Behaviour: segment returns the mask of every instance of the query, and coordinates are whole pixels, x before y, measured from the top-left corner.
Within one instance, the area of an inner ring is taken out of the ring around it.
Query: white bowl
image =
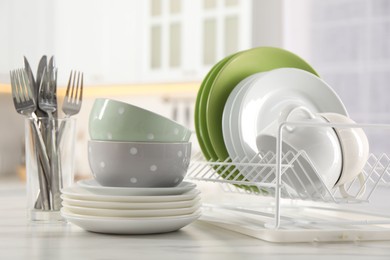
[[[369,153],[369,144],[368,139],[363,129],[359,128],[350,127],[346,128],[336,127],[335,128],[336,133],[340,141],[342,152],[343,160],[343,164],[341,174],[336,184],[336,187],[350,182],[356,178],[360,174],[364,167],[368,159]],[[343,115],[335,113],[321,113],[320,115],[324,118],[330,123],[351,124],[356,124],[356,122],[349,118]]]
[[[189,165],[191,153],[191,143],[187,142],[179,143],[157,143],[135,142],[120,142],[98,141],[89,140],[88,145],[88,152],[89,164],[95,178],[102,186],[121,187],[174,187],[181,183],[187,171]]]
[[[304,151],[307,157],[303,156],[299,157],[294,168],[295,176],[290,175],[290,186],[305,189],[301,191],[297,190],[298,193],[309,193],[310,196],[316,196],[318,193],[323,194],[325,191],[324,183],[328,189],[332,189],[337,181],[340,175],[342,167],[342,154],[340,144],[337,136],[334,130],[330,127],[292,126],[284,126],[282,133],[282,141],[283,153],[292,152],[296,154],[301,151]],[[257,137],[257,146],[259,151],[266,152],[271,151],[276,152],[276,139],[280,124],[284,122],[319,123],[326,123],[326,120],[320,116],[312,114],[309,110],[304,107],[287,106],[281,113],[278,120],[276,120]]]

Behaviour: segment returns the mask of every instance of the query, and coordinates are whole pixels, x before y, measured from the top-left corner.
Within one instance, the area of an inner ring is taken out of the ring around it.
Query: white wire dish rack
[[[221,198],[211,203],[204,203],[204,215],[201,219],[215,225],[262,239],[275,242],[345,241],[366,240],[390,240],[390,215],[379,211],[375,203],[370,203],[373,196],[386,200],[377,189],[387,191],[390,196],[390,159],[387,153],[371,153],[362,172],[363,180],[357,178],[348,184],[345,189],[348,195],[335,188],[328,188],[317,173],[306,171],[311,167],[303,166],[302,162],[312,163],[305,151],[282,153],[282,130],[287,125],[307,127],[330,127],[338,128],[359,127],[368,130],[373,129],[390,134],[390,125],[368,124],[326,124],[294,123],[290,122],[281,124],[277,139],[276,152],[262,152],[251,158],[227,158],[223,161],[206,161],[201,153],[194,155],[188,170],[187,179],[209,183],[219,183],[222,188],[225,202]]]

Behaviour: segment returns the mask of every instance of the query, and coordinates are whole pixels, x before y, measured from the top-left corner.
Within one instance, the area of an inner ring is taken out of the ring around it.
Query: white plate
[[[244,79],[240,84],[235,87],[229,96],[224,108],[222,120],[223,125],[222,126],[224,139],[230,158],[236,161],[242,161],[246,156],[245,152],[242,148],[240,140],[238,137],[237,127],[232,127],[231,124],[232,120],[239,117],[239,106],[236,106],[237,100],[241,100],[245,93],[246,89],[248,89],[255,80],[267,73],[265,72],[254,74]]]
[[[230,129],[231,129],[230,124],[230,118],[232,115],[234,101],[237,96],[242,90],[245,86],[255,80],[255,76],[253,75],[246,78],[239,83],[233,90],[230,94],[225,104],[222,116],[222,129],[224,141],[230,158],[233,160],[235,160],[237,156],[237,152],[235,151],[234,140],[232,137]]]
[[[200,197],[196,197],[191,200],[178,201],[166,202],[159,202],[155,203],[151,202],[116,202],[96,201],[84,200],[72,199],[62,196],[63,202],[69,205],[74,206],[95,208],[110,209],[169,209],[180,208],[191,207],[200,201]]]
[[[109,217],[122,217],[126,218],[137,217],[153,217],[172,216],[176,216],[180,215],[191,214],[200,208],[201,204],[199,202],[191,207],[184,208],[168,209],[109,209],[93,208],[73,206],[68,204],[69,203],[64,202],[63,205],[66,209],[75,214],[94,216]]]
[[[191,200],[198,196],[199,196],[200,192],[196,189],[190,191],[186,193],[179,195],[154,196],[120,196],[102,195],[96,194],[84,188],[77,185],[75,185],[62,189],[62,196],[65,198],[84,200],[100,201],[115,202],[156,202],[154,203],[161,202],[169,202],[176,201]]]
[[[239,115],[231,118],[230,125],[233,134],[238,132],[238,136],[234,135],[233,138],[238,138],[247,158],[253,158],[257,153],[256,138],[259,133],[272,122],[277,119],[282,109],[289,105],[304,106],[314,113],[325,112],[334,112],[348,116],[346,109],[338,96],[324,81],[313,74],[305,71],[293,68],[273,69],[257,79],[246,89],[244,95],[233,104],[239,108]]]
[[[179,195],[194,189],[197,186],[193,183],[187,182],[181,182],[178,186],[174,187],[163,187],[149,188],[127,187],[109,187],[100,185],[95,179],[91,179],[87,180],[82,180],[77,182],[78,185],[91,191],[96,194],[104,195],[121,196],[149,196],[172,195]]]
[[[85,230],[93,232],[115,234],[149,234],[170,232],[178,230],[198,219],[201,215],[200,209],[192,214],[170,217],[132,218],[121,218],[99,217],[86,216],[74,214],[62,207],[61,212],[62,216],[68,221],[80,227]]]

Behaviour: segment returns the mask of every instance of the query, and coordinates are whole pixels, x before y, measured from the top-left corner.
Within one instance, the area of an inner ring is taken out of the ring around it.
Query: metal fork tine
[[[30,79],[27,73],[27,71],[24,71],[25,78],[27,79],[28,83],[26,86],[27,87],[29,99],[32,100],[35,104],[35,97],[34,99],[33,89],[31,88]]]
[[[78,101],[79,90],[80,78],[80,72],[77,72],[77,79],[75,98],[74,103],[76,103],[77,105]]]
[[[24,101],[28,101],[29,99],[28,93],[27,91],[27,87],[28,83],[26,83],[26,81],[23,71],[24,73],[24,69],[20,69],[19,71],[19,75],[21,84],[21,91],[24,98]]]
[[[26,71],[23,69],[21,69],[21,75],[23,79],[23,85],[24,93],[26,101],[34,100],[32,96],[32,95],[31,91],[28,77]]]
[[[80,92],[79,99],[79,103],[80,105],[82,101],[83,91],[83,73],[81,73],[81,79]]]
[[[20,98],[20,102],[25,102],[24,94],[23,93],[22,88],[22,84],[20,76],[20,70],[18,70],[20,69],[16,70],[15,74],[17,91],[16,93],[19,97]]]
[[[14,72],[12,71],[10,71],[11,88],[12,96],[15,101],[16,99],[16,102],[19,102],[19,97],[16,93],[16,87],[15,89],[16,85],[15,87],[16,84],[14,76]]]
[[[69,92],[71,87],[71,80],[73,71],[72,70],[69,78],[67,87],[65,97],[68,102],[70,98],[69,96]]]
[[[71,72],[73,73],[72,84],[71,98],[70,102],[73,102],[74,98],[74,93],[75,95],[74,90],[74,89],[76,78],[76,72],[74,71]]]
[[[19,90],[20,90],[19,94],[21,95],[23,103],[24,102],[28,99],[27,98],[25,95],[24,86],[24,84],[25,86],[23,76],[21,72],[21,69],[18,69],[18,73],[19,85]]]
[[[17,76],[16,71],[13,71],[12,73],[13,77],[14,87],[13,86],[14,92],[14,94],[16,98],[17,103],[20,103],[21,102],[21,98],[19,94],[19,90]]]

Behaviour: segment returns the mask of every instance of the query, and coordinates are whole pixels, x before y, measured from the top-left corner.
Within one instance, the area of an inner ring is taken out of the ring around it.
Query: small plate
[[[94,208],[84,207],[72,206],[65,202],[63,205],[64,208],[75,214],[86,215],[90,216],[111,217],[121,217],[125,218],[144,217],[155,217],[172,216],[176,216],[189,214],[193,213],[200,208],[201,204],[199,202],[191,207],[184,208],[170,209],[108,209]]]
[[[194,206],[196,203],[200,202],[200,197],[196,197],[191,200],[178,201],[166,202],[159,202],[155,203],[151,202],[117,202],[95,201],[85,200],[71,199],[61,195],[64,204],[65,202],[67,205],[83,207],[97,208],[108,209],[169,209],[190,207]]]
[[[61,215],[69,222],[80,227],[85,230],[93,232],[113,234],[148,234],[163,233],[175,231],[188,225],[198,219],[201,215],[200,209],[197,211],[191,214],[179,216],[167,217],[134,218],[121,218],[99,217],[88,216],[71,213],[68,209],[62,208],[61,211]]]
[[[178,195],[152,196],[119,196],[97,194],[91,191],[77,185],[73,185],[73,186],[62,189],[62,193],[65,198],[84,200],[100,201],[117,202],[167,202],[189,200],[191,200],[199,196],[200,192],[196,189],[190,191],[186,193]]]
[[[196,188],[196,185],[194,183],[186,182],[181,182],[178,186],[174,187],[142,188],[132,187],[113,187],[103,186],[98,183],[95,179],[91,179],[87,180],[82,180],[77,182],[78,185],[96,194],[116,196],[150,196],[173,195],[179,195],[187,192],[192,190]]]

